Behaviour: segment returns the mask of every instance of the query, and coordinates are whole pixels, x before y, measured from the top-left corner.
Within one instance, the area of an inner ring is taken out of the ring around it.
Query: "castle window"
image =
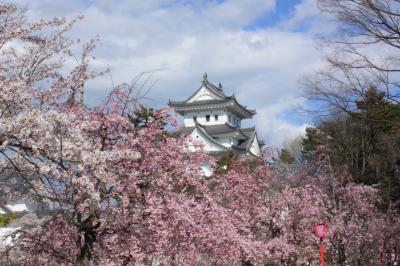
[[[206,115],[206,122],[210,122],[210,115]]]
[[[193,116],[193,121],[196,122],[197,122],[197,116]]]
[[[215,121],[218,121],[218,114],[215,114]]]

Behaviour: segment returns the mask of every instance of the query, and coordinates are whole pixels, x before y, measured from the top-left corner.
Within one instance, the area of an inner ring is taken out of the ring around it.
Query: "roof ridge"
[[[228,122],[224,122],[226,123],[224,124],[230,128],[237,129],[238,127],[239,126],[232,125],[232,124]]]
[[[239,103],[234,94],[227,96],[222,89],[222,85],[218,87],[213,84],[214,83],[209,82],[207,77],[207,73],[204,73],[202,84],[190,97],[183,101],[172,101],[169,99],[168,105],[173,108],[180,108],[182,112],[184,108],[200,108],[199,106],[207,104],[224,104],[226,103],[233,106],[234,112],[237,112],[241,117],[246,118],[250,118],[256,114],[256,110],[249,109],[245,106]],[[212,97],[217,99],[199,100],[196,99],[189,102],[204,86],[206,90],[208,90],[211,95],[212,93]]]
[[[207,133],[204,126],[197,122],[196,121],[195,128],[197,128],[198,127],[203,134],[212,142],[218,146],[226,150],[228,149],[228,148],[224,146],[214,139],[208,134]]]
[[[247,135],[242,132],[241,128],[237,127],[236,131],[238,131],[242,136],[246,138],[246,141],[249,137]]]
[[[247,109],[247,106],[245,106],[239,103],[234,95],[234,94],[230,97],[232,97],[236,104],[246,110],[247,110],[254,115],[256,114],[256,111],[253,109]]]
[[[222,89],[220,89],[213,84],[207,80],[204,84],[204,85],[210,89],[214,90],[212,91],[219,95],[225,97],[227,97]]]
[[[241,128],[241,130],[255,130],[255,126],[251,126],[253,127],[245,128]]]

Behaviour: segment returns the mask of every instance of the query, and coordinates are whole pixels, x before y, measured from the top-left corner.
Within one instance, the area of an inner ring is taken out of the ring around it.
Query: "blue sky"
[[[203,73],[207,71],[210,81],[216,84],[222,81],[226,94],[235,94],[241,103],[257,110],[258,113],[252,121],[246,121],[246,125],[256,125],[259,135],[269,145],[280,145],[285,139],[294,137],[304,132],[305,127],[310,124],[311,119],[297,111],[306,103],[299,96],[303,91],[298,81],[305,75],[310,74],[323,67],[324,52],[319,49],[314,40],[315,36],[331,32],[335,28],[335,24],[320,13],[314,0],[237,0],[213,1],[195,0],[191,1],[179,0],[120,0],[116,1],[102,0],[16,0],[11,2],[23,7],[27,7],[30,20],[59,16],[70,18],[83,14],[86,18],[77,24],[70,34],[70,38],[79,38],[85,41],[99,34],[100,40],[95,53],[96,59],[93,63],[93,68],[100,70],[107,68],[111,69],[114,84],[129,82],[135,76],[144,71],[159,69],[153,76],[155,83],[144,102],[148,105],[164,108],[169,99],[178,100],[184,99],[200,86]],[[109,75],[87,84],[86,102],[98,102],[111,87],[111,80]]]
[[[280,0],[275,2],[275,8],[272,12],[268,11],[263,14],[248,25],[246,26],[246,30],[254,30],[262,28],[278,26],[280,22],[284,21],[284,20],[289,18],[293,15],[295,6],[302,2],[299,0]]]

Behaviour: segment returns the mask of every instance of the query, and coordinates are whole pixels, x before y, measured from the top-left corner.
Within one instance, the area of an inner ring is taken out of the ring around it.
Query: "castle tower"
[[[169,101],[169,106],[184,117],[184,124],[183,133],[189,134],[193,139],[199,141],[203,144],[206,151],[210,153],[221,153],[231,151],[251,157],[257,157],[260,153],[260,148],[264,143],[257,138],[255,127],[247,128],[241,128],[242,119],[250,119],[256,114],[255,110],[248,109],[246,106],[239,104],[234,95],[228,97],[225,93],[220,82],[218,87],[209,82],[205,72],[201,86],[187,99],[183,101]]]

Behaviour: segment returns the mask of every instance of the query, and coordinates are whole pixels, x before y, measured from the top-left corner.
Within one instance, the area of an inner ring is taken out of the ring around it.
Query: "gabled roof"
[[[193,107],[198,106],[222,104],[229,102],[232,100],[233,96],[229,96],[231,97],[225,97],[224,99],[218,100],[203,100],[191,102],[187,102],[187,100],[183,101],[169,101],[169,105],[172,107],[178,107],[176,108],[183,107]]]
[[[203,78],[202,85],[186,100],[182,102],[187,102],[195,96],[203,87],[210,91],[212,93],[218,96],[222,99],[227,97],[227,96],[224,92],[221,83],[219,83],[219,87],[217,87],[208,81],[207,77],[207,73],[206,72],[203,76]]]
[[[208,134],[207,133],[206,128],[198,123],[196,123],[194,129],[193,127],[193,131],[195,128],[199,130],[199,132],[201,132],[204,137],[215,145],[222,149],[222,150],[227,151],[228,149],[228,148],[224,146],[217,141]]]
[[[256,111],[249,109],[245,106],[239,104],[234,95],[228,97],[224,92],[221,84],[217,87],[208,81],[206,73],[203,78],[202,85],[199,89],[194,92],[189,98],[183,101],[171,101],[170,99],[168,105],[174,109],[178,113],[182,114],[187,111],[193,111],[212,110],[226,108],[235,113],[239,116],[245,118],[249,118],[256,114]],[[191,102],[190,101],[202,88],[206,88],[211,94],[219,99],[199,100]]]
[[[229,123],[225,123],[223,124],[206,126],[205,128],[208,134],[212,136],[230,134],[234,134],[232,133],[238,132],[238,127],[233,125]],[[243,137],[245,137],[244,135]]]
[[[186,134],[190,134],[193,130],[197,129],[201,132],[204,137],[217,146],[225,150],[230,150],[218,142],[215,138],[219,135],[230,135],[235,136],[233,135],[237,133],[242,135],[241,141],[243,141],[238,145],[234,145],[230,147],[237,152],[241,153],[245,153],[249,152],[252,156],[258,157],[251,153],[250,149],[254,139],[256,136],[256,132],[255,127],[247,128],[240,128],[227,124],[229,123],[218,125],[204,126],[197,122],[194,127],[188,127],[184,128],[179,132]]]
[[[256,133],[255,129],[254,129],[249,137],[249,138],[239,145],[233,145],[232,148],[233,149],[243,153],[248,153],[255,157],[259,157],[251,151],[251,147],[254,140],[256,138],[257,141]]]
[[[215,110],[218,109],[226,108],[240,116],[245,118],[249,118],[256,114],[256,110],[247,109],[247,107],[242,105],[238,103],[234,95],[220,100],[209,100],[197,101],[188,103],[185,101],[169,101],[168,105],[173,108],[177,113],[181,113],[187,111]]]
[[[254,126],[250,128],[242,128],[240,129],[243,133],[244,134],[250,138],[251,138],[254,133],[256,136],[256,130]],[[265,145],[264,141],[257,138],[258,143],[260,147],[264,145]]]
[[[254,132],[256,131],[255,126],[248,128],[240,128],[240,131],[245,135],[248,137],[250,137],[253,133]]]
[[[240,135],[242,139],[246,139],[250,136],[250,132],[255,131],[255,127],[249,128],[244,128],[244,129],[237,126],[235,126],[229,123],[220,124],[216,125],[201,125],[200,123],[196,122],[197,126],[201,127],[202,128],[206,131],[206,133],[212,137],[216,137],[220,135],[230,135],[234,136],[234,134],[237,134],[236,137]],[[185,127],[180,130],[180,132],[185,134],[193,131],[195,127]]]
[[[250,149],[252,143],[256,135],[256,131],[254,129],[252,132],[248,132],[250,133],[245,141],[240,144],[236,146],[233,146],[236,148],[246,150],[246,151]]]

